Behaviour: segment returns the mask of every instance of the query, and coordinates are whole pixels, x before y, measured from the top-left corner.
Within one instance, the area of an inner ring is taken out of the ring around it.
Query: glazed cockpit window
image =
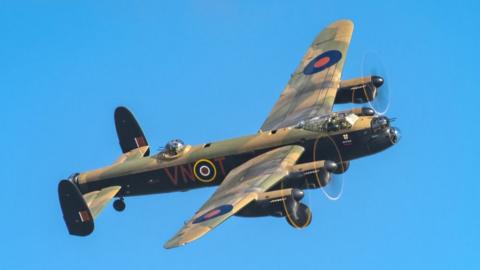
[[[339,113],[330,116],[324,125],[326,131],[337,131],[349,129],[353,126],[358,119],[358,115],[352,114]]]
[[[332,113],[332,114],[320,117],[316,117],[306,121],[302,121],[296,128],[302,128],[306,130],[315,131],[327,131],[327,132],[343,130],[351,128],[359,118],[358,116],[352,113],[348,114],[344,113]]]

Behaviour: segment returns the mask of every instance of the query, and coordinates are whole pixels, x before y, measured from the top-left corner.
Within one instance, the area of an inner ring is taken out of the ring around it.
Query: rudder
[[[148,146],[148,143],[141,128],[132,113],[125,107],[117,107],[114,114],[115,124],[118,137],[121,148],[124,154],[134,149],[144,146]],[[148,149],[144,156],[148,156],[150,151]]]
[[[94,229],[94,220],[90,210],[85,201],[81,193],[75,184],[67,180],[61,180],[58,186],[58,191],[60,203],[64,219],[70,234],[75,235],[82,236],[86,236],[92,233]]]

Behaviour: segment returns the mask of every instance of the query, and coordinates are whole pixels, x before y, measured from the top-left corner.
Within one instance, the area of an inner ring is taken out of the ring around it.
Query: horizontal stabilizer
[[[84,198],[87,204],[94,219],[96,219],[99,214],[111,199],[118,193],[121,188],[121,186],[109,186],[111,187],[104,188],[96,191],[90,192],[84,195]]]
[[[118,164],[123,163],[130,160],[133,160],[146,156],[146,154],[149,150],[149,146],[145,146],[137,148],[136,148],[128,152],[121,155],[115,162],[115,164]]]

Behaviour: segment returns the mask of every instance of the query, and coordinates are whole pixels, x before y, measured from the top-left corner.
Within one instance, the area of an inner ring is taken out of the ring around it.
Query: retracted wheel
[[[121,212],[125,210],[126,206],[126,205],[123,198],[119,198],[114,201],[113,206],[116,211]]]

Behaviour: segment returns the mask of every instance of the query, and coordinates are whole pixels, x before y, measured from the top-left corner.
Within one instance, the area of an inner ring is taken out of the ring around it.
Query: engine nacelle
[[[348,160],[341,163],[327,160],[328,161],[318,161],[306,163],[299,164],[295,165],[290,174],[284,181],[284,186],[300,189],[314,189],[326,186],[329,182],[332,176],[332,173],[336,174],[345,172],[349,164]]]
[[[258,199],[250,203],[234,215],[242,217],[260,217],[265,216],[284,217],[291,226],[297,228],[305,228],[311,223],[312,215],[310,208],[299,201],[304,197],[304,193],[301,189],[292,188],[281,189],[259,194]]]
[[[294,188],[288,188],[286,189],[279,189],[259,194],[257,200],[253,201],[235,214],[236,216],[247,217],[259,217],[268,216],[281,217],[285,216],[285,212],[286,200],[293,200],[299,203],[304,196],[304,192],[302,190]]]
[[[351,103],[358,104],[365,103],[371,101],[376,97],[377,93],[377,89],[382,86],[384,81],[382,77],[378,76],[371,76],[369,77],[365,77],[342,81],[341,82],[338,90],[336,96],[334,103],[337,104]]]
[[[326,160],[328,161],[318,161],[306,163],[299,164],[295,165],[290,174],[284,179],[283,183],[283,187],[287,187],[291,188],[304,190],[305,189],[314,189],[326,186],[329,182],[331,180],[332,174],[341,174],[347,171],[349,167],[350,161],[335,162]]]

